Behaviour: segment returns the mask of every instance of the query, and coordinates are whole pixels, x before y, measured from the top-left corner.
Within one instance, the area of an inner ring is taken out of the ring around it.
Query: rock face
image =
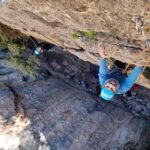
[[[47,79],[49,78],[48,74],[55,77],[59,78],[67,83],[70,82],[74,85],[80,86],[81,90],[82,88],[87,92],[89,92],[95,95],[99,95],[100,89],[99,81],[98,77],[99,67],[88,62],[83,61],[74,55],[71,54],[63,50],[62,48],[55,46],[49,50],[46,56],[45,62],[42,63],[38,79],[43,79],[43,77]],[[149,92],[149,90],[143,87],[139,86],[137,86],[135,91],[133,90],[132,94],[126,94],[118,96],[113,99],[118,99],[117,103],[121,100],[122,100],[129,110],[128,111],[132,112],[134,115],[143,117],[147,119],[150,119],[149,97],[150,97]]]
[[[107,46],[106,53],[110,56],[118,60],[125,62],[130,62],[144,47],[144,41],[150,38],[150,19],[150,7],[149,9],[150,1],[148,0],[130,0],[110,1],[102,0],[96,1],[86,0],[73,0],[75,1],[63,0],[56,1],[50,0],[25,0],[15,1],[11,0],[7,1],[2,0],[4,1],[0,1],[0,22],[1,22],[11,27],[19,30],[24,33],[60,46],[64,48],[68,51],[76,55],[83,60],[98,64],[99,57],[97,53],[97,43],[104,42]],[[146,52],[139,60],[135,60],[132,64],[140,63],[144,65],[147,59],[150,54],[150,52]],[[141,76],[141,79],[137,82],[140,84],[150,88],[150,81]]]
[[[115,150],[140,149],[145,150],[149,148],[149,136],[150,130],[148,127],[148,121],[134,116],[128,112],[126,110],[124,106],[117,107],[109,103],[104,102],[95,96],[78,89],[78,87],[74,88],[73,85],[64,83],[58,79],[51,78],[51,79],[28,84],[10,85],[5,86],[1,85],[0,94],[0,114],[1,119],[0,126],[0,149],[6,150],[10,149],[17,150],[50,150],[48,149],[55,150],[95,150],[104,149]],[[17,109],[18,117],[14,117]],[[18,116],[24,116],[24,119]]]
[[[110,1],[106,1],[102,0],[98,1],[84,0],[67,1],[63,0],[56,1],[50,0],[25,0],[15,1],[9,0],[9,4],[1,8],[1,21],[6,23],[19,29],[30,34],[31,33],[40,34],[52,39],[58,43],[61,43],[61,37],[62,39],[74,30],[79,31],[85,31],[89,30],[91,31],[102,32],[110,34],[120,38],[125,37],[129,39],[140,40],[145,40],[145,36],[149,36],[150,31],[149,30],[149,6],[150,2],[147,0],[132,0]],[[56,36],[55,38],[54,33]]]
[[[0,82],[13,82],[11,83],[16,82],[14,83],[22,81],[22,77],[18,70],[15,69],[8,65],[7,66],[5,62],[4,61],[4,60],[7,56],[8,54],[7,50],[1,50],[0,53]]]
[[[0,22],[18,30],[24,33],[60,46],[64,48],[63,51],[68,51],[72,53],[88,63],[82,61],[74,57],[70,54],[58,53],[52,52],[47,55],[48,60],[46,65],[42,64],[47,70],[47,76],[43,79],[50,78],[45,81],[29,82],[25,83],[17,71],[3,64],[3,59],[7,54],[1,50],[0,54],[0,145],[0,149],[5,150],[98,150],[127,150],[131,149],[138,150],[148,150],[150,147],[149,138],[150,140],[149,116],[150,112],[149,93],[148,89],[140,88],[138,98],[133,97],[127,100],[121,96],[116,98],[111,102],[104,102],[89,90],[85,90],[87,85],[83,81],[90,81],[96,83],[94,79],[94,75],[88,74],[90,67],[90,62],[98,65],[99,56],[97,53],[97,43],[104,42],[107,47],[106,52],[109,56],[124,62],[130,62],[133,57],[145,47],[143,41],[150,38],[149,22],[150,14],[150,0],[125,0],[115,1],[101,0],[97,1],[85,0],[76,0],[72,1],[66,0],[21,0],[17,1],[13,0],[0,0]],[[149,72],[140,77],[138,83],[150,88]],[[150,53],[146,52],[140,60],[143,65]],[[75,76],[74,81],[80,81],[80,86],[69,80]],[[60,74],[66,76],[68,80],[57,78]],[[130,107],[132,108],[125,107],[124,103]],[[136,59],[133,64],[137,63]],[[39,79],[43,78],[41,75]]]
[[[18,71],[3,64],[3,58],[7,55],[6,51],[0,51],[1,65],[0,70],[1,74],[0,93],[0,149],[5,150],[59,150],[97,150],[102,149],[117,150],[115,149],[124,150],[132,149],[137,150],[139,149],[146,150],[150,148],[149,141],[150,136],[149,121],[150,110],[149,105],[149,90],[142,88],[138,91],[138,96],[126,100],[123,96],[114,98],[113,102],[108,102],[103,101],[93,93],[93,84],[96,85],[96,77],[94,77],[95,73],[91,72],[89,63],[85,62],[70,54],[65,52],[61,48],[53,47],[47,56],[47,66],[44,62],[41,66],[43,70],[51,72],[51,76],[45,81],[40,80],[35,82],[23,82],[21,76],[18,80]],[[85,86],[82,84],[78,85],[80,80],[85,81]],[[130,107],[125,107],[124,102]],[[40,78],[42,75],[42,73],[40,73]]]

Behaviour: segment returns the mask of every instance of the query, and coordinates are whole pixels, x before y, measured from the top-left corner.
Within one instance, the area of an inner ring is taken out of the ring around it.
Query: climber
[[[30,36],[30,39],[34,45],[34,54],[38,56],[41,54],[42,55],[46,56],[48,52],[48,50],[54,47],[55,45],[44,42],[40,42],[40,44],[34,37]]]
[[[34,45],[34,54],[37,55],[42,54],[44,52],[43,47],[44,43],[38,43],[38,42],[34,37],[30,36],[30,39]]]
[[[99,65],[99,81],[101,86],[102,86],[100,94],[100,98],[101,97],[105,100],[111,100],[115,94],[123,94],[130,90],[134,84],[141,72],[143,67],[139,66],[135,67],[132,72],[129,76],[127,76],[124,74],[123,74],[121,70],[117,68],[110,70],[108,70],[107,61],[106,62],[107,55],[105,53],[105,47],[103,46],[99,46],[98,49],[98,51],[101,57]]]
[[[34,51],[35,55],[43,54],[44,50],[43,51],[42,47],[38,46]]]

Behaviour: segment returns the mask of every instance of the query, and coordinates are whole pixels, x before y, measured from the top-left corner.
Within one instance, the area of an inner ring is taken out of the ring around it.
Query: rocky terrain
[[[141,63],[141,64],[145,65],[147,59],[150,54],[150,52],[146,52],[139,60],[134,60],[132,63],[132,59],[145,47],[144,41],[150,39],[150,10],[150,0],[120,0],[119,2],[114,0],[113,1],[103,0],[73,0],[75,1],[65,0],[54,1],[52,0],[21,0],[17,1],[11,0],[4,0],[0,2],[0,22],[7,25],[11,27],[19,30],[27,35],[31,35],[37,38],[62,47],[68,51],[76,55],[83,60],[98,64],[99,57],[97,53],[97,44],[103,42],[108,46],[106,51],[109,56],[121,61],[126,62],[130,62],[133,64]],[[143,86],[150,88],[150,84],[149,75],[145,76],[141,75],[141,79],[137,82]]]
[[[42,63],[36,81],[24,80],[23,76],[20,73],[9,66],[3,65],[0,70],[1,74],[0,103],[0,133],[0,149],[7,150],[11,149],[14,150],[29,150],[27,149],[36,150],[73,150],[78,149],[93,150],[106,149],[117,150],[115,149],[124,150],[133,149],[148,150],[150,146],[149,139],[150,132],[149,127],[150,112],[149,103],[149,90],[141,87],[139,88],[136,96],[128,97],[118,96],[111,102],[106,102],[102,100],[96,95],[97,77],[98,66],[94,66],[88,62],[85,62],[65,51],[59,47],[55,47],[49,50],[46,61]],[[6,54],[5,50],[0,52],[1,56],[1,65]]]
[[[6,150],[10,149],[15,150],[38,150],[72,150],[79,149],[92,150],[106,149],[117,150],[115,149],[123,150],[132,149],[149,150],[149,138],[150,133],[148,121],[139,117],[135,117],[129,112],[126,109],[121,103],[120,106],[113,104],[104,102],[95,96],[81,90],[78,90],[78,87],[75,88],[55,78],[52,78],[46,81],[41,81],[29,84],[11,85],[15,92],[18,96],[16,100],[18,106],[14,106],[15,98],[14,94],[9,86],[1,86],[0,93],[0,108],[1,118],[0,149]],[[18,109],[17,116],[19,117],[14,117],[16,113]],[[22,114],[22,117],[19,115]]]
[[[144,42],[150,40],[150,0],[122,0],[118,1],[114,0],[110,1],[106,0],[46,0],[0,0],[0,22],[14,29],[17,29],[26,35],[36,37],[39,41],[51,43],[47,55],[39,56],[40,66],[36,78],[32,79],[4,62],[9,53],[7,49],[0,50],[0,150],[150,150],[150,90],[150,63],[147,64],[147,68],[141,75],[137,82],[140,86],[134,94],[130,96],[124,95],[115,96],[113,100],[108,102],[101,99],[98,95],[100,89],[98,81],[98,67],[99,56],[97,52],[97,45],[103,43],[106,47],[106,52],[110,59],[108,59],[110,68],[114,62],[119,61],[136,65],[144,65],[149,58],[150,50],[146,51],[138,60],[133,60],[146,46]],[[23,54],[24,58],[34,54],[32,44],[30,40],[28,47]],[[10,28],[7,32],[11,39]],[[1,25],[0,30],[7,30]]]

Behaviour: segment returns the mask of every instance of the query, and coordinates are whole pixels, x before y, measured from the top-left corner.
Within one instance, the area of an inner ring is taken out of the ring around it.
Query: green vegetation
[[[86,37],[91,40],[96,40],[96,32],[94,31],[82,31],[78,33],[71,33],[70,38],[71,36],[71,39],[75,40],[81,38],[82,37]]]
[[[71,33],[70,38],[71,36],[71,39],[75,40],[81,38],[79,37],[81,36],[76,33]]]
[[[28,56],[28,58],[24,58],[23,56],[23,52],[24,54],[26,48],[25,44],[24,39],[26,39],[26,37],[20,33],[18,33],[18,31],[10,29],[10,28],[5,26],[1,24],[0,25],[0,50],[3,49],[7,48],[9,51],[9,55],[6,59],[5,62],[10,65],[14,67],[20,71],[25,75],[29,75],[31,78],[35,78],[35,76],[36,76],[39,64],[39,60],[34,56]]]
[[[87,38],[91,39],[95,39],[96,33],[95,31],[86,31],[88,32],[83,32],[83,33]]]
[[[8,40],[9,41],[7,37],[4,35],[0,34],[0,50],[6,48],[8,44]]]
[[[37,72],[39,64],[39,60],[34,56],[30,56],[28,60],[26,61],[22,59],[22,57],[15,55],[17,56],[12,56],[7,59],[6,60],[5,62],[10,65],[14,67],[20,71],[25,75],[27,75],[34,79],[37,74]]]

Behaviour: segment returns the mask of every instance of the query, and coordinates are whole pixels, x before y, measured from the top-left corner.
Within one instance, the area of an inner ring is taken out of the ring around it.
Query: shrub
[[[4,35],[0,34],[0,50],[6,48],[9,42],[8,38]]]
[[[86,31],[88,32],[83,32],[83,33],[87,38],[91,39],[95,39],[96,33],[95,31]]]
[[[9,50],[11,54],[12,55],[17,56],[15,55],[19,56],[22,55],[22,54],[24,51],[26,47],[25,45],[15,43],[11,42],[9,42],[7,46],[7,47]]]
[[[71,33],[70,38],[71,36],[71,39],[75,40],[81,38],[79,37],[84,37],[84,36],[91,40],[96,40],[96,32],[94,31],[82,31],[79,33]]]
[[[0,24],[0,50],[3,49],[7,48],[9,51],[9,55],[6,59],[5,62],[10,65],[14,67],[24,74],[24,75],[28,75],[32,78],[34,78],[36,76],[39,65],[39,59],[34,56],[28,56],[30,57],[26,60],[24,59],[23,54],[26,48],[24,41],[27,37],[26,37],[17,31],[10,28],[4,25]]]
[[[39,66],[39,60],[34,56],[30,56],[28,60],[26,61],[21,57],[20,56],[16,56],[10,55],[5,61],[6,63],[12,66],[17,69],[25,75],[27,75],[31,77],[33,80],[37,74],[37,73]]]

